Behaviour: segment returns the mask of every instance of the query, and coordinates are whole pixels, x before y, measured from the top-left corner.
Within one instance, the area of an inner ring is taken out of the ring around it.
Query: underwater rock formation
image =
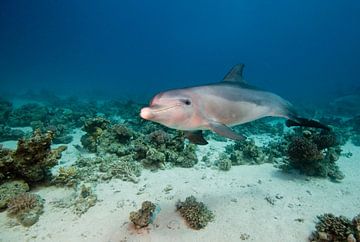
[[[0,124],[0,142],[10,140],[17,140],[23,137],[24,137],[25,133],[21,130],[17,129],[13,129],[7,126]]]
[[[12,111],[12,104],[9,102],[0,98],[0,124],[7,124],[9,116]]]
[[[179,201],[176,205],[176,209],[180,212],[181,216],[185,219],[188,225],[193,229],[199,230],[200,229],[204,228],[209,222],[213,221],[214,217],[214,216],[213,212],[208,209],[205,205],[204,203],[196,201],[196,198],[193,196],[191,196],[186,198],[184,202]]]
[[[39,216],[43,213],[43,207],[44,201],[39,195],[30,193],[21,193],[11,198],[8,203],[8,207],[7,212],[10,217],[16,217],[19,223],[26,227],[30,226],[34,224],[39,220]]]
[[[12,181],[7,181],[0,185],[0,210],[6,208],[8,204],[9,201],[15,196],[26,192],[30,189],[28,184],[25,181],[21,180],[14,180]]]
[[[324,242],[328,241],[339,242],[347,242],[351,241],[355,242],[360,239],[359,234],[360,233],[358,219],[359,215],[355,217],[352,221],[347,218],[343,216],[336,217],[332,214],[324,214],[317,217],[319,221],[316,224],[316,231],[312,233],[309,239],[312,242]]]
[[[289,141],[287,152],[288,158],[283,160],[283,164],[279,166],[284,170],[296,169],[309,176],[328,177],[333,181],[339,181],[345,177],[335,162],[339,159],[341,151],[334,133],[328,132],[323,132],[317,133],[314,131],[306,130],[300,134],[296,132],[294,135],[287,137]]]
[[[56,125],[39,121],[34,121],[30,123],[33,130],[40,129],[42,133],[43,132],[46,132],[50,131],[52,132],[54,137],[53,138],[52,143],[55,144],[66,144],[70,143],[73,139],[73,137],[69,134],[71,130],[72,126],[64,124],[56,124]],[[50,122],[52,121],[51,119]]]
[[[17,145],[17,149],[14,151],[0,147],[0,180],[11,179],[22,179],[29,183],[42,181],[50,175],[50,168],[56,165],[61,156],[61,152],[65,150],[67,146],[61,146],[55,149],[51,150],[51,143],[53,136],[51,132],[47,132],[46,134],[43,134],[37,129],[29,139],[20,139]]]
[[[48,108],[44,106],[42,106],[38,104],[26,104],[14,110],[10,113],[10,115],[8,120],[8,124],[12,127],[17,127],[30,126],[31,122],[34,121],[45,121],[47,117],[48,113]]]
[[[154,218],[153,217],[156,207],[156,205],[149,201],[144,201],[142,204],[142,208],[137,211],[133,211],[131,212],[129,217],[130,221],[134,224],[137,229],[142,228],[147,226],[152,222]]]

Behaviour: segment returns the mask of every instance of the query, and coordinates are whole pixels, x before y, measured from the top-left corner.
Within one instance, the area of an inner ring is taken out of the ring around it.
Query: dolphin
[[[171,90],[160,93],[153,97],[149,106],[141,109],[140,116],[144,119],[159,123],[167,127],[184,131],[187,138],[193,143],[200,145],[204,145],[208,143],[204,138],[202,134],[202,130],[210,130],[222,136],[235,140],[243,140],[246,138],[240,134],[235,133],[230,127],[253,121],[254,120],[269,116],[287,118],[286,126],[301,126],[321,128],[327,130],[331,130],[326,126],[316,121],[298,117],[292,104],[279,96],[250,85],[243,78],[243,74],[244,64],[238,64],[233,67],[225,76],[221,82],[205,85]]]

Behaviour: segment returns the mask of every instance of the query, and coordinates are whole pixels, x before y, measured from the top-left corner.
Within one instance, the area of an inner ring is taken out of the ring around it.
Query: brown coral
[[[316,145],[311,140],[304,137],[294,137],[288,147],[288,155],[291,160],[296,161],[308,161],[321,160],[323,157],[321,153],[318,149]]]
[[[25,212],[37,206],[38,200],[38,196],[34,194],[30,193],[22,193],[16,196],[11,199],[10,200],[7,205],[8,206],[8,210],[7,210],[10,215],[14,215]]]
[[[317,222],[316,226],[316,232],[314,232],[311,239],[309,240],[318,242],[323,241],[346,241],[349,236],[354,234],[354,229],[351,221],[345,217],[341,216],[337,217],[332,214],[328,213],[317,217],[319,221]]]
[[[43,135],[40,130],[35,130],[32,136],[28,139],[19,139],[16,151],[2,149],[0,152],[0,179],[5,178],[20,178],[25,180],[28,182],[36,182],[44,180],[50,173],[49,169],[57,164],[62,152],[68,147],[64,146],[60,146],[55,149],[51,150],[51,144],[53,136],[52,132],[48,132]]]
[[[142,204],[142,208],[135,212],[136,211],[134,211],[130,213],[130,221],[133,222],[136,228],[142,228],[148,226],[152,221],[153,214],[155,210],[156,206],[156,205],[149,201],[144,201]]]

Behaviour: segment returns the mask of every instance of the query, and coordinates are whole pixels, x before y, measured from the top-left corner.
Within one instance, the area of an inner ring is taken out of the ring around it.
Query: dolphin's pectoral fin
[[[198,145],[205,145],[209,143],[204,139],[201,129],[197,131],[186,131],[184,132],[187,139],[191,142]]]
[[[236,133],[228,127],[225,125],[220,123],[214,122],[210,122],[209,125],[210,125],[210,129],[214,132],[222,136],[235,140],[241,141],[246,139],[245,137],[241,135]]]

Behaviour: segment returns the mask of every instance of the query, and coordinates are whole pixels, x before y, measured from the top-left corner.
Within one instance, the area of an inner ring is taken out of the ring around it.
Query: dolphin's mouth
[[[175,107],[180,106],[180,104],[177,104],[169,107],[165,107],[160,109],[152,110],[155,114],[156,113],[162,112]]]
[[[145,119],[148,120],[154,119],[156,114],[160,113],[173,108],[181,105],[179,104],[178,104],[171,106],[157,109],[153,109],[157,107],[152,106],[143,108],[141,109],[140,116]]]

